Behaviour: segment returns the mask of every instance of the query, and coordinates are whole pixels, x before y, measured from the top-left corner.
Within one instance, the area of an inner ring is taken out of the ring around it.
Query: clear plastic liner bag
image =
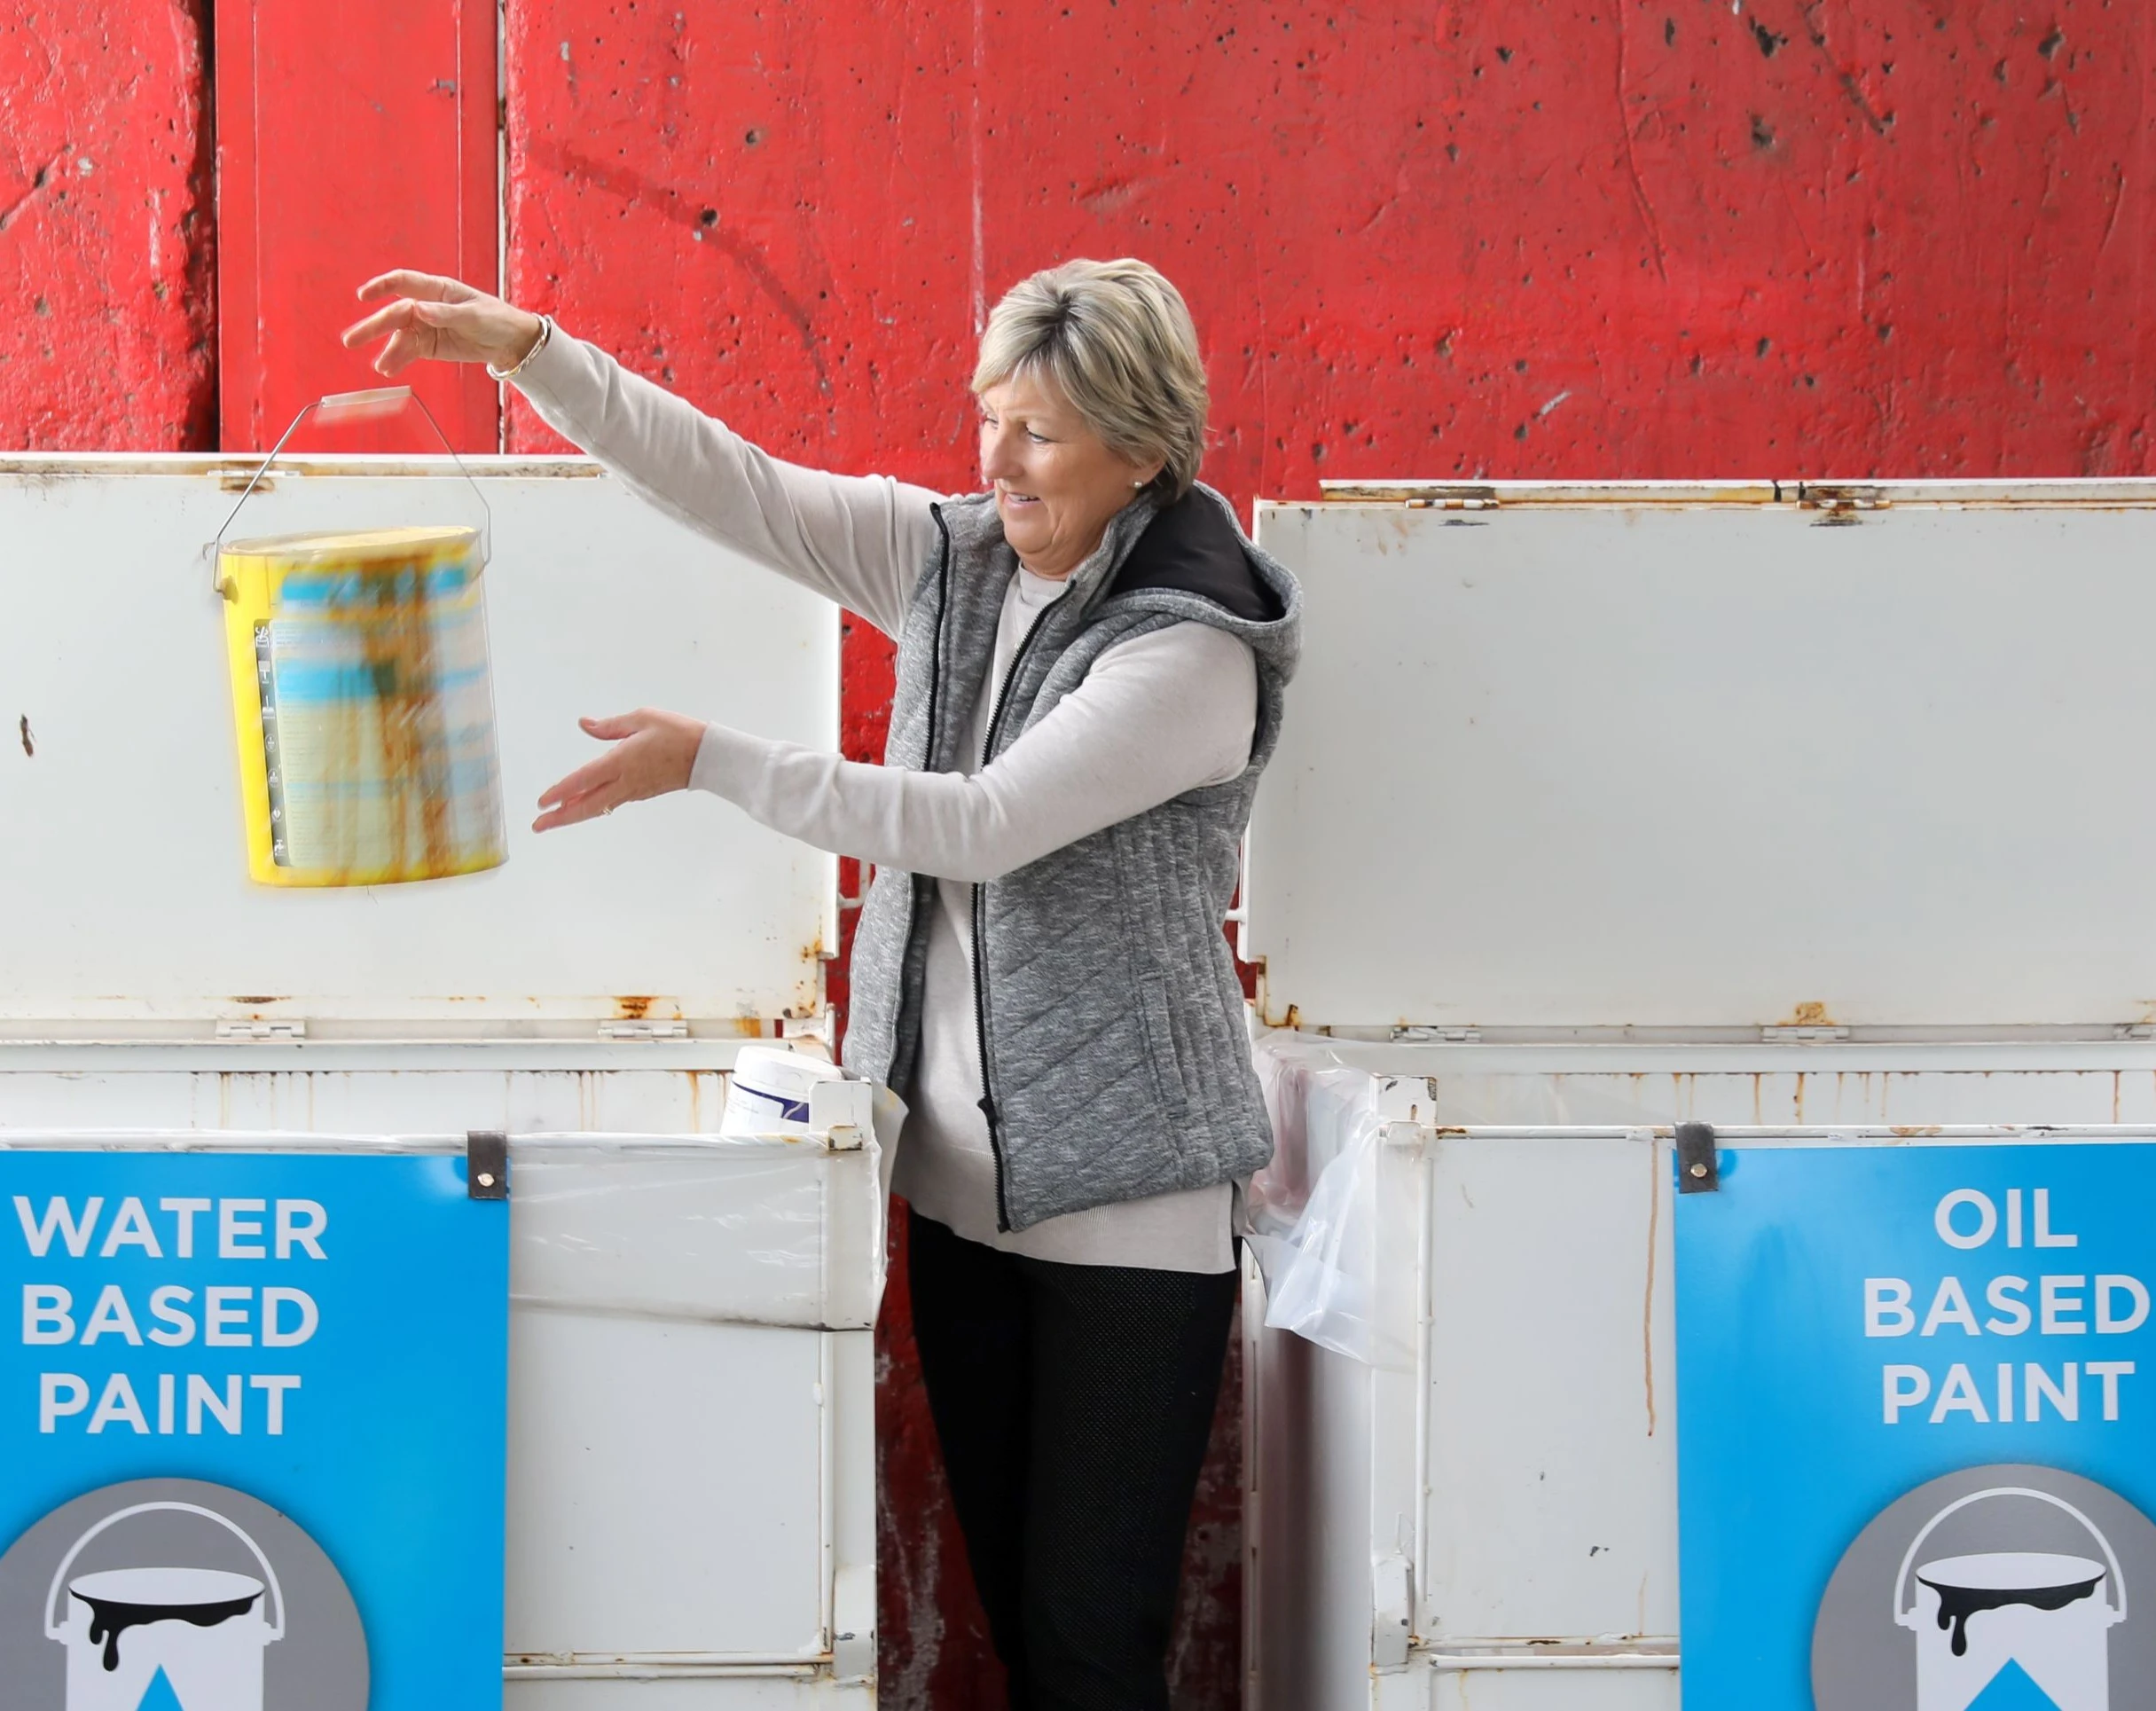
[[[1404,1341],[1384,1330],[1376,1309],[1375,1273],[1381,1123],[1370,1110],[1373,1079],[1363,1069],[1345,1067],[1329,1048],[1290,1045],[1258,1054],[1260,1081],[1277,1137],[1274,1158],[1252,1178],[1244,1196],[1246,1237],[1267,1281],[1266,1324],[1368,1364],[1399,1364],[1413,1358]]]
[[[1285,1235],[1254,1231],[1250,1237],[1269,1284],[1266,1323],[1369,1365],[1405,1365],[1412,1361],[1412,1351],[1386,1328],[1377,1303],[1375,1259],[1379,1213],[1378,1173],[1382,1123],[1367,1113],[1354,1126],[1345,1147],[1321,1172],[1298,1219]]]

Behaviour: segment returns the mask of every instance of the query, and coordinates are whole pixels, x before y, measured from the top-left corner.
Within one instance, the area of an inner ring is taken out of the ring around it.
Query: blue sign
[[[1946,1144],[1758,1146],[1722,1150],[1721,1189],[1679,1197],[1676,1237],[1683,1699],[1689,1711],[1984,1711],[2121,1707],[2156,1674],[2156,1145],[2097,1142]]]
[[[462,1157],[340,1153],[178,1154],[129,1150],[0,1150],[0,1279],[12,1322],[0,1348],[0,1674],[20,1711],[433,1711],[500,1704],[509,1220],[506,1203],[470,1197]]]

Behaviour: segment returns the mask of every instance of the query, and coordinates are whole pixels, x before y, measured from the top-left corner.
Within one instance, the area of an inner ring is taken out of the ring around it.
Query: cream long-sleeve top
[[[1040,1260],[1212,1273],[1232,1268],[1232,1189],[1227,1183],[1067,1214],[1015,1234],[997,1231],[994,1154],[979,1106],[983,1082],[972,998],[970,888],[1189,790],[1236,778],[1247,765],[1257,715],[1257,665],[1248,644],[1210,624],[1179,623],[1105,649],[1080,685],[984,768],[978,761],[996,689],[1031,618],[1064,585],[1019,569],[1006,592],[992,673],[973,710],[972,761],[964,773],[933,773],[866,765],[715,724],[705,727],[690,783],[733,803],[764,825],[825,850],[937,878],[940,905],[930,922],[920,1050],[894,1185],[919,1212],[968,1238]],[[938,495],[886,477],[833,475],[776,459],[682,399],[624,369],[595,347],[558,332],[514,381],[545,420],[649,501],[683,523],[852,610],[895,638],[937,533],[930,508]]]

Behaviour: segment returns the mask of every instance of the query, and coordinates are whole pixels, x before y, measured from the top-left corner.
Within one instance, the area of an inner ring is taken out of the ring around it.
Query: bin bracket
[[[1689,1194],[1718,1191],[1720,1184],[1715,1129],[1710,1124],[1693,1122],[1676,1126],[1680,1193]]]
[[[471,1131],[467,1132],[466,1173],[468,1197],[474,1200],[507,1200],[509,1197],[509,1167],[508,1138],[504,1131]]]

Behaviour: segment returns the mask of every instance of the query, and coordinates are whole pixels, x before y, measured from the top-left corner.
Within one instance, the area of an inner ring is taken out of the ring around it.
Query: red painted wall
[[[495,0],[377,0],[357,11],[307,0],[215,0],[218,191],[225,240],[220,262],[220,381],[223,448],[267,451],[306,404],[327,394],[380,385],[365,353],[345,351],[334,335],[361,312],[353,294],[361,280],[396,265],[443,273],[494,289],[499,255],[498,25]],[[458,451],[494,452],[499,446],[499,388],[480,368],[430,365],[405,375]],[[412,451],[440,449],[420,420],[406,418],[294,441],[294,449]]]
[[[1417,5],[906,0],[882,8],[695,7],[682,0],[508,0],[509,286],[787,455],[957,487],[970,482],[968,358],[982,308],[1023,272],[1071,254],[1142,254],[1184,286],[1205,341],[1218,400],[1211,478],[1237,498],[1311,492],[1321,476],[2146,474],[2156,326],[2144,311],[2156,172],[2156,7],[2117,0],[1545,0]],[[116,446],[204,443],[207,222],[200,208],[200,23],[166,0],[125,0],[94,22],[35,0],[29,21],[0,27],[0,443]],[[998,1703],[918,1396],[901,1289],[885,1318],[884,1652],[888,1704],[966,1711]],[[1233,1703],[1236,1566],[1229,1409],[1208,1475],[1178,1670],[1185,1708]],[[858,633],[847,642],[847,751],[881,750],[889,655]],[[189,242],[159,251],[165,300],[147,290],[145,210],[196,217]],[[122,139],[86,181],[51,170],[84,136]],[[315,310],[271,294],[263,322],[295,329]],[[549,443],[527,412],[511,406],[512,446]],[[380,254],[352,236],[355,272]]]
[[[137,0],[106,8],[65,0],[16,0],[0,11],[0,450],[201,449],[216,445],[214,244],[202,13],[193,0]]]

